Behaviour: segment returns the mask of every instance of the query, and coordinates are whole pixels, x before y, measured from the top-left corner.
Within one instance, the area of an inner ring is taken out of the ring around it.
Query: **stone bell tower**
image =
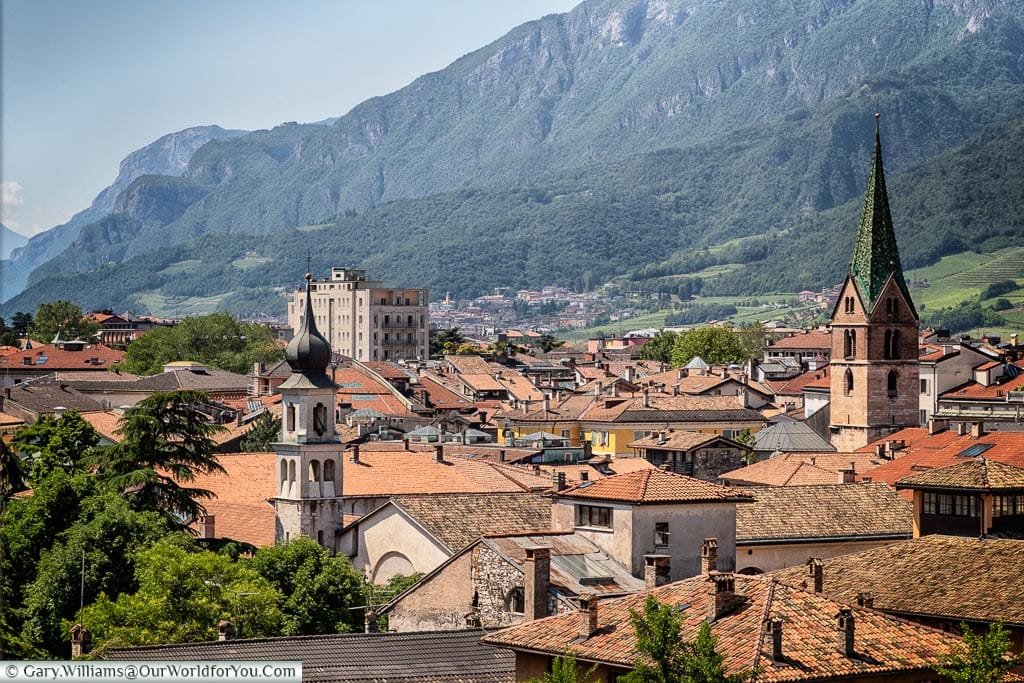
[[[325,372],[333,356],[330,345],[317,329],[310,293],[311,275],[307,272],[305,306],[300,327],[285,349],[285,357],[292,374],[278,387],[282,397],[282,428],[280,441],[275,444],[277,493],[273,501],[276,512],[276,539],[280,544],[301,535],[310,537],[333,552],[335,548],[335,531],[340,527],[342,479],[341,459],[343,448],[335,431],[336,386]]]
[[[900,429],[919,425],[918,316],[902,271],[885,185],[879,127],[879,116],[876,112],[876,136],[872,167],[852,261],[831,318],[832,335],[830,428],[832,444],[841,452],[854,450]]]

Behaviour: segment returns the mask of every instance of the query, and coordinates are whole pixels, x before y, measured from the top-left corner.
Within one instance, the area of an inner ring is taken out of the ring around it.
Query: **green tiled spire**
[[[880,114],[876,113],[876,136],[872,167],[865,198],[863,212],[850,269],[869,311],[873,309],[890,274],[894,276],[907,301],[911,301],[909,291],[904,278],[890,212],[885,183],[880,140],[879,120]]]

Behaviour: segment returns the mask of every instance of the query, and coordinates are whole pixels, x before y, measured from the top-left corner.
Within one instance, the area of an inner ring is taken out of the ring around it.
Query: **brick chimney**
[[[221,620],[218,624],[219,641],[225,641],[235,639],[235,626],[229,621],[225,620]]]
[[[837,621],[838,643],[839,651],[847,657],[853,657],[855,653],[855,619],[851,609],[847,607],[843,607],[835,617]]]
[[[821,558],[812,557],[807,560],[809,582],[811,587],[815,593],[821,593],[823,590],[823,562]]]
[[[206,515],[199,518],[199,537],[209,539],[216,538],[215,527],[215,515]]]
[[[772,649],[772,660],[778,662],[784,660],[783,647],[783,620],[777,617],[773,617],[767,621],[767,629],[768,633],[771,637]]]
[[[359,448],[360,448],[358,444],[353,444],[351,447],[351,455],[350,459],[353,464],[360,464],[359,455]]]
[[[591,593],[585,593],[578,596],[579,612],[579,633],[577,641],[581,641],[589,639],[598,629],[598,601],[595,595]]]
[[[866,608],[873,608],[873,594],[870,592],[862,592],[857,594],[857,602],[858,606]]]
[[[645,589],[651,589],[668,583],[670,579],[671,559],[669,555],[661,554],[649,554],[644,556],[644,575]]]
[[[434,444],[434,458],[435,462],[440,463],[444,463],[443,444]]]
[[[702,544],[701,551],[701,575],[709,575],[712,571],[717,571],[717,552],[718,544],[716,538],[705,538]]]
[[[642,392],[642,404],[644,408],[650,408],[650,399],[649,390],[645,387]]]
[[[71,643],[71,654],[73,659],[80,657],[89,653],[91,649],[91,632],[85,628],[82,624],[78,623],[70,629]]]
[[[548,616],[548,592],[550,581],[550,547],[529,547],[525,549],[526,555],[524,566],[525,575],[524,590],[525,595],[524,620],[530,621]]]
[[[556,471],[552,473],[552,487],[557,492],[563,491],[566,487],[566,476],[565,472]]]
[[[707,591],[706,618],[710,623],[729,614],[742,603],[744,598],[735,592],[735,579],[731,573],[720,573],[716,572],[709,575],[707,581],[708,586]]]
[[[949,420],[931,417],[928,422],[928,430],[930,435],[932,435],[946,431],[949,426]]]
[[[957,436],[963,436],[969,433],[969,427],[967,423],[961,421],[957,423]]]
[[[984,422],[979,420],[971,423],[970,431],[971,437],[976,439],[981,437],[984,433]]]

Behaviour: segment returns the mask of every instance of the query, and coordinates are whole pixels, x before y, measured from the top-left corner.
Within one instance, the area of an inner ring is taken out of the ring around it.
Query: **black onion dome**
[[[309,375],[314,374],[324,374],[332,358],[332,353],[329,342],[318,331],[312,311],[311,292],[310,283],[311,275],[306,273],[306,296],[305,309],[299,329],[285,348],[285,358],[293,372]]]

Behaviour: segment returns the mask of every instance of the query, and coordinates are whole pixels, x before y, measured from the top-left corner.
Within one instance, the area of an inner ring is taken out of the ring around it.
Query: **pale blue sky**
[[[309,122],[343,114],[367,98],[396,90],[423,73],[440,69],[458,57],[493,41],[513,27],[546,14],[569,11],[579,0],[404,0],[374,1],[264,0],[2,0],[2,188],[0,221],[27,235],[58,225],[89,203],[115,177],[120,159],[166,133],[196,125],[217,124],[227,128],[268,128],[286,121]]]

